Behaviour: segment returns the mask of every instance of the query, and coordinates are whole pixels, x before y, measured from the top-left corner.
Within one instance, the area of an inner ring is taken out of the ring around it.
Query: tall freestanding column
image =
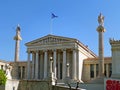
[[[104,36],[103,35],[105,31],[104,24],[104,17],[100,12],[100,15],[98,17],[98,21],[99,25],[97,29],[99,36],[99,77],[103,77],[104,75]]]
[[[22,40],[21,36],[20,35],[20,26],[18,25],[16,29],[16,36],[14,38],[15,42],[16,40],[15,49],[15,56],[14,60],[15,62],[19,61],[19,52],[20,44],[20,40]]]
[[[17,63],[18,65],[17,61],[19,61],[19,52],[20,44],[20,40],[22,40],[21,36],[20,35],[20,26],[18,25],[16,29],[16,34],[14,38],[15,42],[16,40],[15,45],[15,53],[14,62],[15,62],[13,66],[13,72],[14,70],[13,79],[18,79],[19,78],[18,75],[18,67]]]

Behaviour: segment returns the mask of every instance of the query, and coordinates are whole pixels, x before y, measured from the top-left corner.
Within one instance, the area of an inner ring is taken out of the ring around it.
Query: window
[[[18,66],[18,77],[20,80],[21,76],[21,69],[20,68],[22,67]]]
[[[93,78],[94,78],[94,64],[90,64],[90,77]]]
[[[60,79],[62,79],[62,63],[60,63]]]
[[[3,65],[1,65],[1,70],[3,70]]]
[[[106,69],[106,64],[104,64],[104,76],[107,76]]]

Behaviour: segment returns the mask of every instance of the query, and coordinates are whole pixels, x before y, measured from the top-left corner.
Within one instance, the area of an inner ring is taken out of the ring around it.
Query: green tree
[[[2,70],[0,70],[0,85],[5,85],[7,78],[4,71]]]

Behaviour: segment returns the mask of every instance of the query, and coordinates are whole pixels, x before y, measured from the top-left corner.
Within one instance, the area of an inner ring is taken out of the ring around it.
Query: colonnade
[[[105,69],[104,67],[105,72],[103,72],[107,75],[105,76],[108,77],[110,76],[110,70],[111,72],[110,67],[110,63],[105,63],[104,66],[105,64]],[[92,64],[94,67],[94,71],[93,69],[94,73],[94,78],[97,78],[99,72],[98,65],[99,64]]]
[[[19,73],[19,79],[24,79],[25,77],[25,66],[20,66],[18,67]]]
[[[58,79],[64,79],[66,77],[67,73],[66,74],[67,70],[66,72],[67,69],[66,66],[68,62],[71,66],[70,68],[71,70],[69,71],[72,71],[70,75],[71,79],[76,79],[80,76],[76,74],[78,73],[79,75],[79,70],[77,66],[79,66],[78,62],[77,64],[78,60],[78,55],[79,57],[78,52],[80,50],[72,49],[54,49],[52,50],[42,50],[30,51],[26,52],[28,53],[28,57],[27,72],[27,79],[46,79],[48,77],[50,70],[49,71],[50,66],[49,65],[50,61],[50,57],[53,57],[53,65],[52,70],[54,74],[54,77]],[[32,64],[31,62],[32,60]]]

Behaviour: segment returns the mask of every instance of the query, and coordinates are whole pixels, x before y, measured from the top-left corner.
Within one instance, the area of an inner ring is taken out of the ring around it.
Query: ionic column
[[[47,53],[47,49],[44,53],[44,79],[48,78],[47,77],[47,59],[48,57]]]
[[[62,74],[62,78],[63,80],[66,76],[66,50],[64,48],[63,53],[63,61]]]
[[[73,60],[72,64],[73,62],[72,66],[73,70],[72,68],[72,79],[76,79],[75,80],[77,79],[76,74],[77,73],[76,70],[76,50],[74,48],[73,53]]]
[[[32,52],[32,79],[34,79],[35,71],[35,54],[36,53]]]
[[[27,54],[28,52],[28,56],[27,69],[27,79],[30,79],[30,67],[31,69],[30,64],[30,52],[28,50]]]
[[[40,56],[40,79],[44,78],[43,77],[43,67],[44,69],[43,65],[44,61],[43,63],[43,53],[41,53]]]
[[[106,64],[106,77],[109,77],[109,71],[108,64]]]
[[[37,51],[36,51],[36,60],[35,64],[36,62],[35,67],[35,79],[38,79],[38,56],[39,52]]]
[[[96,64],[94,64],[94,78],[96,78]]]
[[[69,59],[70,61],[69,56],[69,52],[67,52],[67,58],[66,56],[67,60],[67,64],[69,64]]]
[[[58,53],[58,79],[60,79],[60,53]]]
[[[56,51],[55,49],[53,53],[54,57],[53,55],[54,60],[53,58],[54,62],[53,70],[54,72],[55,78],[57,78],[56,75],[57,77],[56,66]]]
[[[81,62],[82,62],[80,58],[80,50],[77,50],[78,54],[77,55],[77,62],[78,60],[77,64],[78,68],[77,66],[77,73],[78,71],[77,75],[78,73],[77,77],[81,82],[82,72],[82,66]]]

